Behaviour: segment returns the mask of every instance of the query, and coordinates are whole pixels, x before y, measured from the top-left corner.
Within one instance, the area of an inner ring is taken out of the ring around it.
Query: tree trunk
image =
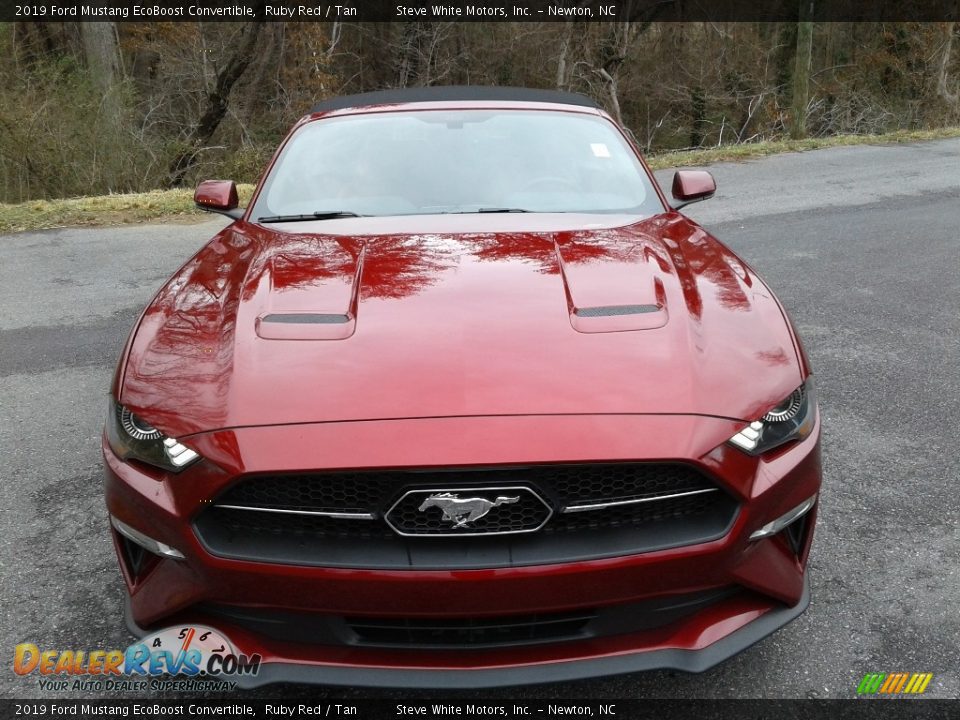
[[[120,59],[115,24],[111,22],[79,22],[85,60],[91,76],[101,91],[108,93],[117,83],[120,73]]]
[[[555,84],[556,90],[565,90],[568,83],[568,57],[572,40],[573,28],[573,23],[569,21],[565,24],[563,38],[560,45],[560,50],[557,63]]]
[[[948,72],[952,50],[955,22],[948,22],[945,28],[945,39],[941,53],[938,75],[937,89],[940,96],[946,101],[952,104],[956,104],[960,103],[960,88],[952,92],[948,86]]]
[[[702,87],[697,86],[692,89],[690,94],[691,108],[691,116],[692,120],[691,127],[690,143],[692,147],[700,147],[705,139],[707,127],[707,107],[705,91]]]
[[[797,47],[795,67],[792,82],[793,89],[792,96],[792,109],[793,121],[791,125],[791,135],[795,138],[802,138],[806,136],[806,118],[809,99],[809,84],[812,53],[813,23],[806,19],[812,16],[813,0],[800,0],[800,20],[797,27]]]

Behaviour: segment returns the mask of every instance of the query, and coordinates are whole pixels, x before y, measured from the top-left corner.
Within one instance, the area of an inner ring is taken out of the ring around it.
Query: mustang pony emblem
[[[509,497],[499,496],[493,501],[478,497],[460,499],[456,494],[448,493],[429,495],[420,506],[418,510],[422,512],[432,507],[439,507],[443,513],[442,519],[453,523],[453,528],[461,528],[487,515],[492,508],[505,504],[511,504],[519,501],[519,497]]]

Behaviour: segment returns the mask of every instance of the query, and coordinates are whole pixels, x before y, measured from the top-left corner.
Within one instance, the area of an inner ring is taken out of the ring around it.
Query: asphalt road
[[[960,698],[960,436],[960,139],[903,146],[839,148],[711,167],[721,189],[713,201],[689,207],[689,213],[739,253],[772,285],[796,321],[815,369],[824,417],[825,486],[811,569],[813,603],[805,615],[778,633],[712,671],[699,675],[659,672],[573,683],[484,692],[488,698],[700,698],[853,697],[858,680],[867,672],[911,671],[935,673],[926,696]],[[0,237],[0,485],[4,489],[0,528],[0,657],[0,695],[7,697],[69,697],[40,690],[35,676],[20,678],[11,671],[13,646],[29,640],[44,648],[123,648],[131,641],[120,621],[122,586],[109,540],[101,490],[98,442],[113,363],[137,313],[164,279],[223,223],[218,219],[201,224],[57,230]],[[287,698],[435,697],[422,693],[275,686],[254,695]]]

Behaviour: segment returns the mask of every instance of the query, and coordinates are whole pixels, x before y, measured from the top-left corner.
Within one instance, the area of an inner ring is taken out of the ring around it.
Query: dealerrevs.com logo
[[[933,677],[933,673],[913,673],[900,672],[896,673],[869,673],[864,676],[857,689],[857,695],[914,695],[924,693]]]
[[[199,689],[232,689],[231,677],[256,675],[260,670],[261,656],[239,654],[223,633],[206,626],[168,627],[131,645],[125,650],[77,650],[41,649],[34,643],[17,644],[14,654],[14,671],[21,676],[38,675],[41,689],[72,691]],[[157,680],[164,675],[172,678],[165,681]]]

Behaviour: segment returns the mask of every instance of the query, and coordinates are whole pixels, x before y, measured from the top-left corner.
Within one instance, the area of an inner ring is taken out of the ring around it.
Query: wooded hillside
[[[446,23],[18,23],[0,24],[0,198],[2,202],[192,185],[200,177],[221,177],[253,182],[289,125],[323,97],[382,88],[442,84],[493,84],[568,89],[592,95],[628,127],[645,152],[792,137],[934,128],[960,124],[960,27],[955,23]]]

